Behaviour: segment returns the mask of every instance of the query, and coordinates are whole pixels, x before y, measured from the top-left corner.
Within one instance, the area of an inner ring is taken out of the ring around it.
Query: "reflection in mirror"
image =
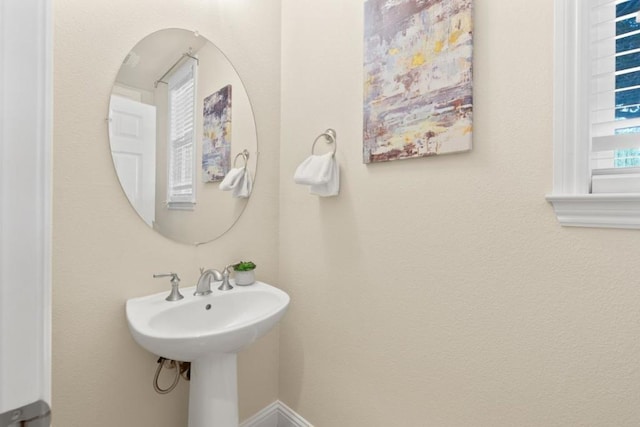
[[[179,29],[164,29],[147,36],[126,55],[116,79],[111,95],[109,113],[109,136],[113,162],[122,188],[133,207],[145,223],[166,237],[182,243],[197,244],[214,240],[232,227],[245,209],[257,166],[257,140],[254,116],[246,90],[232,64],[219,49],[203,37],[191,31]]]

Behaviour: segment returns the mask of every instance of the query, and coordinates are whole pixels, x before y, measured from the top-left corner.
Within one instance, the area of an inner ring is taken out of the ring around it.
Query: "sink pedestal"
[[[191,361],[191,373],[188,427],[238,427],[237,352],[249,346],[273,328],[285,313],[290,301],[288,294],[263,282],[256,281],[252,286],[238,286],[228,291],[215,290],[207,296],[194,295],[195,287],[183,289],[184,298],[178,301],[168,302],[164,293],[129,299],[126,304],[126,315],[130,331],[137,343],[153,354],[172,360]]]
[[[237,371],[237,353],[220,353],[207,355],[191,363],[191,374],[189,394],[189,404],[188,427],[237,427],[239,423],[238,416]]]

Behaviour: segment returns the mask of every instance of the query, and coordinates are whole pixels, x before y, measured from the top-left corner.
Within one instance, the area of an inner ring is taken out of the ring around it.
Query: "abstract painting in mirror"
[[[222,181],[230,169],[231,149],[231,139],[232,135],[231,128],[232,122],[231,118],[232,86],[228,85],[204,99],[204,134],[202,164],[203,174],[203,180],[206,182],[213,182]]]
[[[225,233],[236,223],[246,206],[248,197],[237,197],[237,192],[223,192],[218,185],[229,172],[234,157],[242,156],[249,179],[254,180],[257,163],[257,139],[255,121],[247,92],[237,72],[226,56],[212,43],[197,33],[181,29],[164,29],[145,37],[126,54],[114,84],[109,105],[109,138],[114,167],[123,190],[131,205],[146,224],[170,239],[187,244],[198,244],[211,241]]]

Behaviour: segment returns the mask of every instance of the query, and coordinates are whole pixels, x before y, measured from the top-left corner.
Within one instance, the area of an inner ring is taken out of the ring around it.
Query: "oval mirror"
[[[109,107],[109,137],[113,163],[122,188],[131,205],[146,224],[166,237],[182,243],[197,244],[208,242],[221,236],[235,224],[245,208],[250,195],[257,165],[257,137],[254,116],[246,90],[238,74],[226,56],[212,43],[197,33],[181,29],[163,29],[144,38],[125,56],[112,90]]]

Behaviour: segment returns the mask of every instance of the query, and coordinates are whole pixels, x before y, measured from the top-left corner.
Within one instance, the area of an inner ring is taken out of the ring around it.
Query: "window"
[[[196,201],[195,196],[195,117],[196,95],[196,61],[190,59],[185,63],[168,79],[168,121],[169,125],[167,193],[167,204],[170,209],[192,209]]]
[[[571,226],[640,228],[640,22],[640,0],[556,0],[554,116],[554,193],[546,198],[552,203],[561,224]]]
[[[640,0],[613,1],[609,0],[590,1],[594,4],[591,9],[590,32],[591,62],[593,68],[591,72],[591,94],[593,98],[591,109],[592,159],[592,193],[640,193],[640,19],[639,15]]]

